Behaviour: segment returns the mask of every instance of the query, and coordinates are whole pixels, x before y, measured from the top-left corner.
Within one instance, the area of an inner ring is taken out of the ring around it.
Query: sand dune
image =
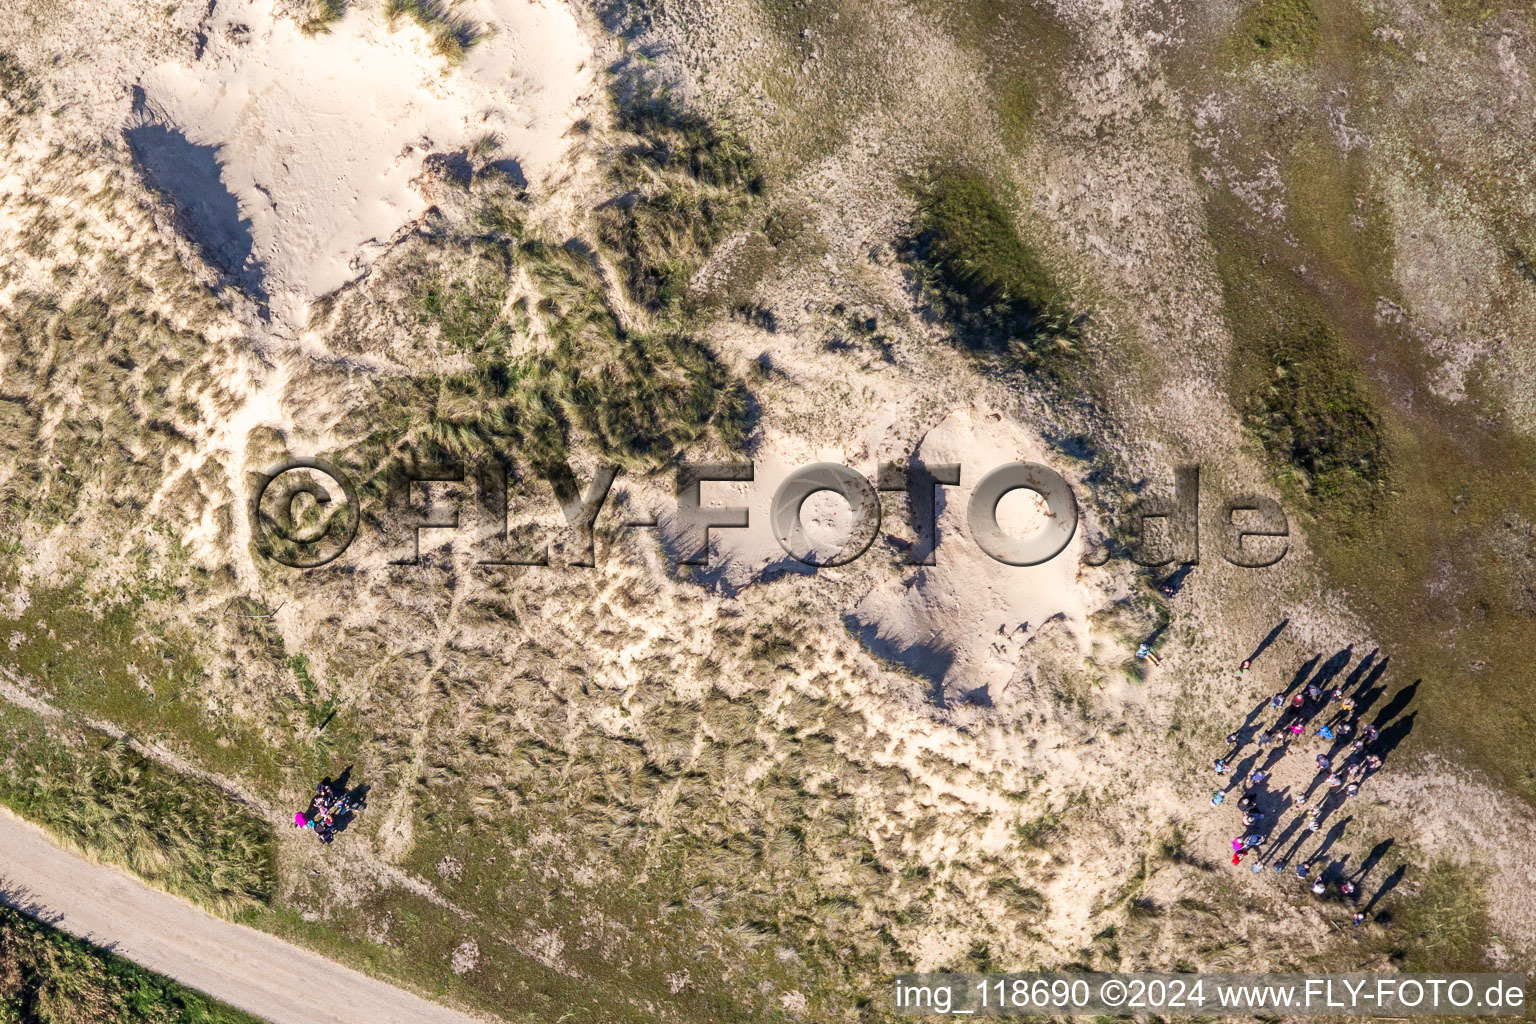
[[[405,16],[390,24],[380,4],[356,5],[326,32],[306,36],[297,21],[276,11],[271,0],[237,0],[217,5],[201,27],[203,41],[192,60],[168,61],[150,69],[140,80],[127,136],[146,175],[175,201],[187,226],[219,265],[257,299],[267,300],[279,326],[301,324],[308,301],[357,277],[398,231],[428,208],[428,199],[413,184],[429,154],[457,154],[481,142],[482,159],[507,161],[508,170],[537,183],[557,164],[589,83],[587,44],[569,8],[520,0],[478,0],[455,11],[485,34],[456,65],[434,51],[430,35]]]

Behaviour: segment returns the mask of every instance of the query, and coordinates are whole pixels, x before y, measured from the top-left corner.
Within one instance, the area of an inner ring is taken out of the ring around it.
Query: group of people
[[[1271,767],[1288,752],[1291,743],[1309,732],[1329,746],[1315,757],[1319,777],[1326,773],[1327,788],[1316,802],[1305,807],[1304,836],[1318,831],[1330,800],[1338,793],[1340,799],[1358,794],[1361,782],[1382,765],[1382,759],[1372,748],[1381,735],[1374,724],[1358,722],[1356,702],[1338,688],[1328,692],[1314,682],[1288,700],[1284,692],[1273,694],[1268,706],[1281,712],[1272,726],[1260,729],[1252,741],[1259,747],[1254,766],[1239,782],[1245,790],[1236,803],[1242,815],[1243,833],[1231,839],[1232,865],[1239,865],[1252,853],[1254,873],[1264,870],[1258,850],[1268,841],[1266,814],[1259,806],[1263,786],[1271,776]],[[1227,775],[1245,744],[1241,732],[1227,736],[1230,751],[1213,762],[1217,775]],[[1297,864],[1295,871],[1315,895],[1326,895],[1329,885],[1320,872],[1314,879],[1312,861]],[[1338,893],[1350,902],[1358,896],[1356,884],[1346,878],[1338,883]],[[1212,793],[1212,805],[1225,803],[1225,788]],[[1272,866],[1275,873],[1283,872],[1287,865],[1283,857]],[[1336,710],[1326,721],[1313,726],[1330,707]],[[1238,672],[1240,677],[1249,671],[1250,661],[1244,661]],[[1354,924],[1364,922],[1364,912],[1355,911]],[[1267,751],[1273,751],[1266,762],[1257,759]]]
[[[319,783],[307,809],[294,815],[294,826],[313,830],[322,843],[329,844],[333,842],[337,831],[344,826],[346,818],[360,808],[361,804],[354,801],[347,792],[334,788],[327,778]]]

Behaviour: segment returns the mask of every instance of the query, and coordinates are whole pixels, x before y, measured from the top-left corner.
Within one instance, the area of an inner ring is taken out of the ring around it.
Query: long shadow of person
[[[1285,617],[1275,626],[1266,637],[1262,639],[1250,655],[1247,660],[1251,662],[1257,659],[1267,648],[1273,644],[1289,623],[1289,617]]]
[[[1343,835],[1348,824],[1353,819],[1349,816],[1336,823],[1329,829],[1322,843],[1309,859],[1314,860],[1324,857],[1333,844],[1337,842]]]
[[[1348,692],[1357,685],[1370,669],[1379,652],[1379,648],[1373,650],[1364,656],[1358,664],[1350,672],[1341,688]]]
[[[1334,769],[1330,768],[1319,768],[1309,784],[1302,797],[1302,801],[1310,801],[1314,793],[1320,785],[1325,785],[1328,777]],[[1324,796],[1328,796],[1327,791]]]
[[[1229,790],[1241,785],[1255,765],[1258,759],[1258,754],[1254,753],[1247,756],[1233,768],[1227,788]]]
[[[1331,861],[1320,871],[1320,876],[1326,881],[1333,881],[1342,879],[1346,876],[1344,871],[1351,854],[1346,854],[1340,858]]]
[[[1176,595],[1182,588],[1193,568],[1193,564],[1185,564],[1157,585],[1159,590],[1165,588],[1172,593],[1166,596]]]
[[[1377,890],[1365,909],[1367,913],[1371,912],[1380,900],[1399,885],[1406,873],[1406,865],[1399,865]],[[1378,916],[1378,920],[1384,920],[1384,916]]]
[[[1353,645],[1351,644],[1337,652],[1325,662],[1312,683],[1324,689],[1349,663],[1353,657]]]
[[[1358,885],[1363,885],[1365,878],[1369,873],[1391,849],[1395,841],[1391,837],[1375,845],[1366,857],[1352,879]]]
[[[1415,680],[1412,684],[1397,691],[1393,696],[1391,701],[1377,714],[1373,720],[1374,725],[1384,730],[1387,723],[1406,710],[1414,699],[1421,680]]]
[[[1371,745],[1373,751],[1385,759],[1412,731],[1417,712],[1415,711],[1399,719],[1381,730],[1377,743]]]
[[[1287,686],[1283,692],[1288,696],[1305,684],[1312,671],[1316,668],[1321,659],[1321,654],[1317,654],[1304,663]]]
[[[1288,862],[1295,854],[1308,835],[1304,830],[1297,835],[1298,830],[1302,827],[1304,819],[1298,815],[1289,822],[1273,843],[1271,850],[1277,850],[1295,836],[1294,841],[1288,850],[1279,858],[1281,862]]]
[[[342,812],[337,816],[334,829],[338,832],[344,831],[355,819],[357,814],[366,807],[366,799],[370,786],[365,783],[346,791],[343,798],[344,802]]]
[[[1357,717],[1363,720],[1369,710],[1386,692],[1386,686],[1377,684],[1385,672],[1391,659],[1387,657],[1377,664],[1357,688],[1354,697]]]

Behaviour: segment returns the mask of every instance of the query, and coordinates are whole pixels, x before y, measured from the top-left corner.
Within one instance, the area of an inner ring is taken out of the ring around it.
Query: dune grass
[[[669,92],[641,77],[630,84],[631,96],[619,107],[617,123],[632,140],[616,153],[611,178],[620,195],[597,210],[597,234],[605,252],[620,269],[627,297],[654,318],[675,323],[700,312],[700,297],[689,293],[690,278],[720,241],[743,225],[750,206],[764,193],[764,177],[743,137],[730,124],[711,121],[681,106]]]
[[[312,0],[312,14],[300,24],[301,32],[310,36],[328,33],[332,25],[343,17],[349,6],[350,0]]]
[[[1068,298],[1034,249],[1021,237],[995,188],[981,175],[965,170],[949,170],[939,175],[924,191],[914,233],[903,252],[916,272],[921,293],[963,346],[974,353],[1000,355],[1024,371],[1060,379],[1075,354],[1077,333]]]
[[[385,429],[373,415],[358,431],[364,437],[340,457],[357,474],[365,497],[375,495],[397,460],[420,465],[452,463],[494,452],[545,479],[569,480],[573,447],[590,445],[607,461],[638,472],[657,471],[697,442],[739,448],[749,427],[747,389],[702,339],[705,322],[715,311],[689,291],[689,281],[724,236],[741,225],[763,185],[755,164],[740,137],[672,105],[653,91],[640,90],[618,117],[629,134],[615,158],[614,200],[598,207],[590,233],[556,241],[528,223],[531,205],[526,194],[479,173],[457,184],[470,211],[466,222],[424,241],[400,264],[413,330],[440,351],[468,360],[472,368],[391,379],[379,385],[395,420]]]
[[[0,802],[91,857],[127,867],[152,884],[227,916],[270,903],[275,888],[274,837],[269,825],[206,784],[180,776],[140,756],[119,741],[91,732],[63,738],[51,734],[35,716],[12,707],[0,708],[0,731],[9,755],[0,768]]]
[[[462,63],[469,50],[486,35],[484,28],[450,10],[449,6],[439,0],[386,0],[385,13],[392,25],[402,16],[410,18],[429,34],[433,41],[433,51],[452,64]],[[324,0],[328,3],[336,3],[340,0]]]
[[[9,906],[0,906],[0,1021],[35,1024],[260,1024],[259,1019],[227,1006],[108,951],[68,935]]]

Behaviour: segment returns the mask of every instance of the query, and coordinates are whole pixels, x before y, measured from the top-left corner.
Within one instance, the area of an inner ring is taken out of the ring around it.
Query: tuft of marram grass
[[[433,38],[433,51],[452,64],[460,63],[472,47],[486,36],[486,30],[469,19],[454,13],[440,0],[386,0],[385,13],[392,24],[402,16],[411,18]]]
[[[351,0],[313,0],[313,14],[300,25],[301,31],[308,36],[329,33],[332,25],[343,17]]]

